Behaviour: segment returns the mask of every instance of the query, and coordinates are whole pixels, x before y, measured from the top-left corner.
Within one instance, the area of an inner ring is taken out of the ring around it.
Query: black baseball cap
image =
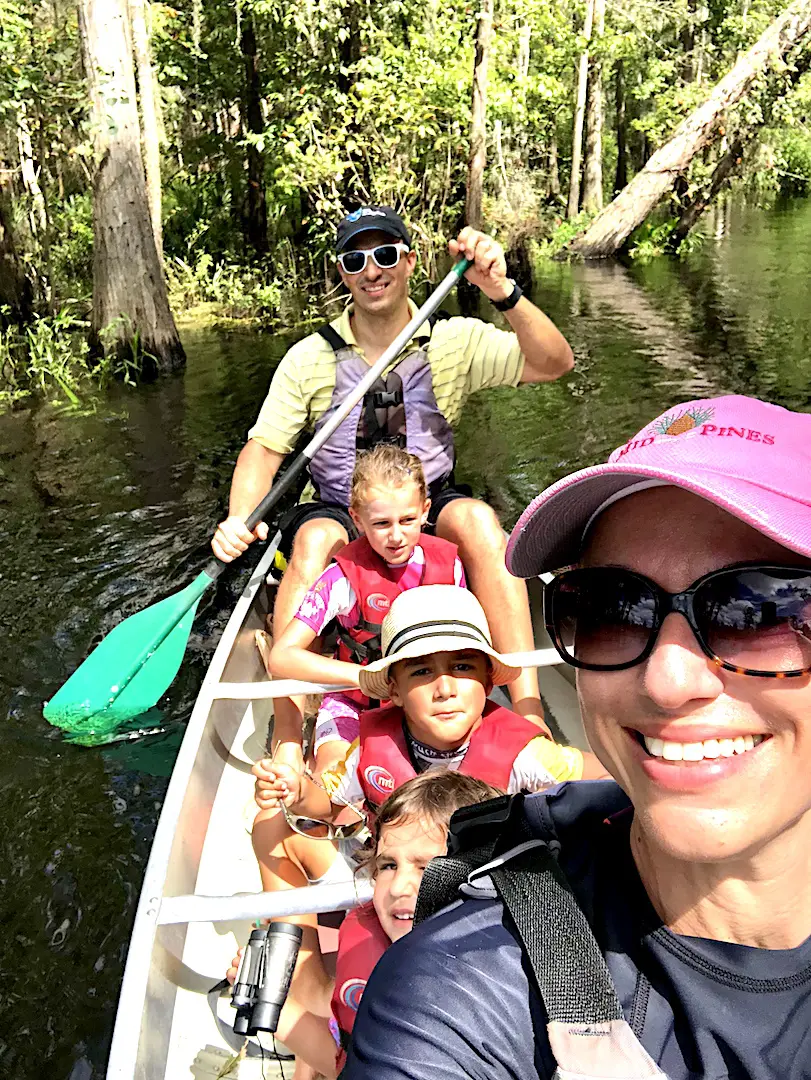
[[[410,235],[401,217],[389,206],[370,205],[361,207],[351,213],[340,222],[337,228],[336,249],[339,252],[343,251],[355,237],[364,232],[373,231],[384,232],[404,242],[410,247],[411,243]]]

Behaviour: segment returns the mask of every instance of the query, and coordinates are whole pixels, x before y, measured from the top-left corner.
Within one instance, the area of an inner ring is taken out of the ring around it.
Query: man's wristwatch
[[[491,301],[496,309],[500,311],[505,312],[514,308],[523,295],[523,291],[517,283],[511,279],[507,279],[512,283],[513,287],[512,292],[504,299],[500,301]]]

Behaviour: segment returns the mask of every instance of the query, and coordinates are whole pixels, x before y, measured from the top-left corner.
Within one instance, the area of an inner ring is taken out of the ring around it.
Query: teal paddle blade
[[[169,687],[181,665],[199,600],[206,587],[212,583],[212,578],[203,571],[191,584],[181,591],[124,620],[108,634],[45,706],[43,713],[46,720],[70,734],[98,742],[115,735],[122,725],[150,709]]]

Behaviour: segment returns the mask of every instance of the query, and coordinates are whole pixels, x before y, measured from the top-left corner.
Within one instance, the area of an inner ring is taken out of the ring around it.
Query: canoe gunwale
[[[175,762],[156,829],[136,911],[118,1004],[107,1070],[107,1080],[132,1080],[138,1060],[142,1025],[159,916],[177,825],[199,750],[207,729],[215,687],[219,683],[240,630],[271,568],[281,534],[277,532],[257,565],[237,602],[219,641],[204,678]]]

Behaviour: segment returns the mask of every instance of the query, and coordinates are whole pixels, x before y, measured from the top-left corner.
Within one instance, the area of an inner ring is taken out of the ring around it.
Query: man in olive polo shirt
[[[459,419],[467,396],[484,388],[555,380],[573,368],[572,349],[554,325],[508,277],[503,247],[484,234],[467,226],[449,246],[452,257],[466,256],[473,264],[465,274],[505,315],[512,333],[474,318],[453,317],[423,326],[405,352],[425,348],[438,410],[451,425]],[[256,537],[267,538],[268,526],[263,522],[250,534],[244,520],[264,496],[301,431],[313,427],[329,407],[336,389],[337,346],[316,332],[291,347],[275,371],[266,400],[238,458],[232,482],[228,517],[220,523],[211,543],[214,553],[226,562],[239,556]],[[331,325],[345,344],[372,365],[407,324],[416,309],[408,294],[408,282],[417,261],[404,222],[390,207],[369,206],[354,212],[338,226],[337,243],[340,276],[351,296],[351,304]],[[504,560],[505,538],[492,508],[441,482],[430,485],[433,502],[429,528],[458,546],[469,585],[485,608],[497,650],[508,653],[533,649],[533,635],[525,584],[507,573]],[[274,629],[278,635],[294,616],[305,592],[354,533],[346,507],[316,500],[299,506],[289,531],[294,531],[291,557],[278,592],[274,613]],[[528,670],[510,687],[515,710],[544,725],[535,670]],[[300,734],[281,730],[278,716],[277,737],[295,742]]]

